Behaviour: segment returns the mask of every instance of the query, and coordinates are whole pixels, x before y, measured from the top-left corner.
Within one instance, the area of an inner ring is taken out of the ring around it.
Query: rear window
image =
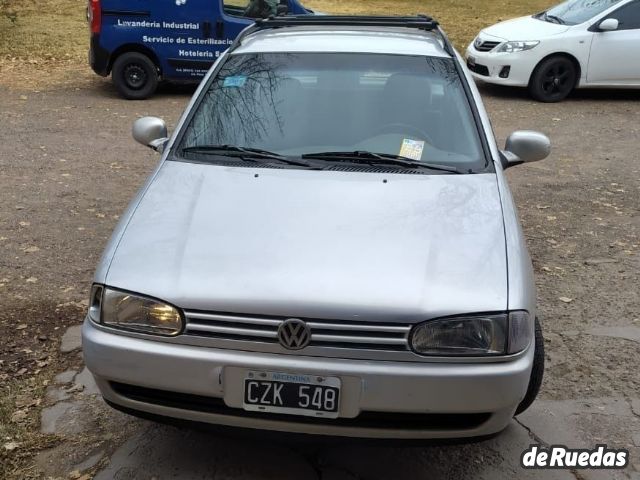
[[[365,151],[404,156],[426,162],[452,165],[461,169],[482,170],[486,164],[474,118],[452,58],[375,54],[323,53],[232,54],[204,95],[184,134],[181,147],[193,147],[201,145],[232,145],[266,150],[292,157],[322,151]]]

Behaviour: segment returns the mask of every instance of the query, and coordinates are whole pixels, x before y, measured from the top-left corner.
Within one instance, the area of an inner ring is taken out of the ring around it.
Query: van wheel
[[[545,359],[544,342],[542,329],[538,317],[535,320],[535,348],[533,366],[530,378],[528,389],[524,398],[518,407],[515,413],[516,416],[524,412],[532,405],[539,393],[544,374]]]
[[[564,100],[573,90],[577,82],[577,70],[572,60],[563,56],[554,56],[543,61],[538,65],[532,75],[529,87],[530,94],[537,100],[542,102],[549,103],[558,102]]]
[[[135,52],[128,52],[119,56],[114,63],[112,71],[112,78],[116,88],[122,97],[132,100],[140,100],[145,99],[154,94],[157,88],[159,79],[158,70],[155,64],[150,58],[143,54]]]

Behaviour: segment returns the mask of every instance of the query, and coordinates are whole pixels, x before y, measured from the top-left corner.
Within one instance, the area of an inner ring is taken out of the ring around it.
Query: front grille
[[[279,414],[245,411],[241,409],[229,407],[225,404],[222,398],[210,397],[141,387],[115,382],[110,382],[111,388],[120,395],[131,400],[156,405],[185,410],[229,416],[310,424],[332,425],[336,426],[383,429],[424,430],[463,430],[477,428],[490,418],[490,413],[458,414],[377,412],[373,411],[363,411],[355,418],[328,419]]]
[[[400,351],[410,351],[408,338],[412,325],[331,320],[303,319],[311,330],[311,342],[309,346]],[[194,311],[185,311],[186,320],[185,335],[232,340],[240,340],[267,343],[278,344],[278,328],[287,318],[222,314]]]
[[[492,50],[497,47],[500,43],[500,42],[489,41],[485,41],[479,44],[474,44],[474,46],[477,51],[484,52],[488,52]]]

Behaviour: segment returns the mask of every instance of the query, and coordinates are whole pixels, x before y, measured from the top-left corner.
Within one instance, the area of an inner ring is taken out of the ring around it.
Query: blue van
[[[160,80],[185,81],[199,81],[222,52],[227,49],[239,33],[257,18],[263,18],[285,11],[292,14],[313,14],[296,0],[89,0],[88,13],[91,35],[89,60],[93,71],[102,76],[111,75],[118,92],[126,99],[144,99],[153,95]]]

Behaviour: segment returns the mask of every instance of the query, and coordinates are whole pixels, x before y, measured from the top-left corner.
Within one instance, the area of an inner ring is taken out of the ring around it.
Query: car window
[[[548,17],[541,18],[560,19],[561,23],[569,25],[576,25],[585,22],[602,13],[622,0],[569,0],[546,11]]]
[[[363,151],[402,156],[431,163],[449,164],[464,169],[483,169],[486,164],[474,118],[453,59],[401,55],[336,53],[271,53],[232,55],[212,82],[184,133],[181,148],[205,145],[229,145],[266,150],[288,156],[334,151]]]
[[[618,30],[625,30],[640,29],[640,2],[636,1],[621,7],[606,18],[616,18],[619,22]]]

